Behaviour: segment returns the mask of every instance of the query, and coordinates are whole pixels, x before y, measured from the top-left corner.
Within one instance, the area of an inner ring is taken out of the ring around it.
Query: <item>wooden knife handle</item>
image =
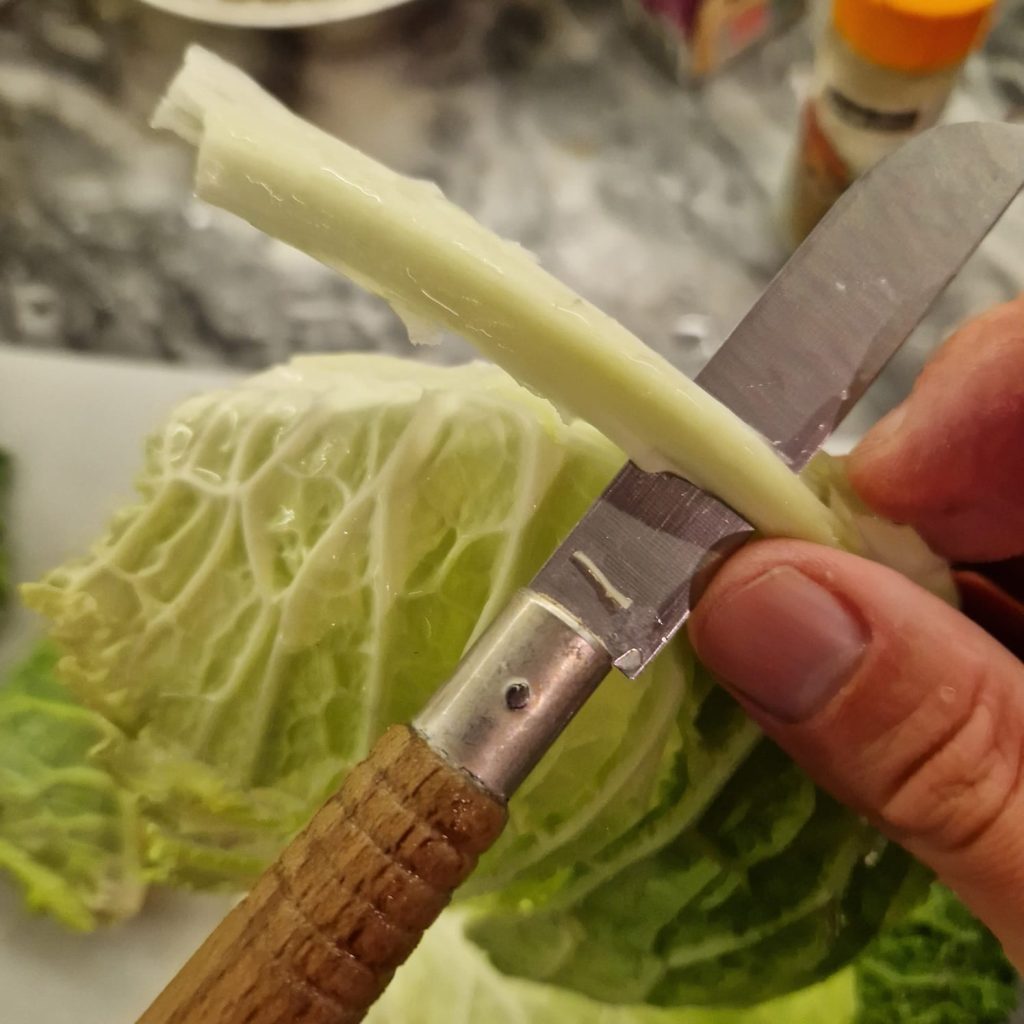
[[[360,1020],[474,867],[478,857],[496,841],[507,819],[504,803],[445,760],[408,726],[392,727],[334,795],[193,956],[140,1019],[139,1024],[352,1024]]]

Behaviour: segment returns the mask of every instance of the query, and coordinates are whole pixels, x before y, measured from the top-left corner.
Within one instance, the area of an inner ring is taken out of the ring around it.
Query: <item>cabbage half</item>
[[[515,589],[527,581],[614,473],[623,455],[588,425],[569,422],[494,367],[479,364],[445,369],[377,356],[306,357],[235,387],[186,401],[147,445],[136,505],[121,511],[89,554],[23,590],[26,602],[49,618],[51,635],[63,653],[59,671],[81,702],[110,727],[92,762],[132,796],[139,818],[139,868],[147,880],[239,889],[275,855],[389,723],[409,719],[451,671],[465,648]],[[510,827],[461,894],[470,935],[501,969],[614,1003],[735,1004],[758,1002],[833,974],[875,933],[905,889],[911,862],[812,785],[707,677],[682,640],[673,643],[638,682],[611,675],[511,802]]]

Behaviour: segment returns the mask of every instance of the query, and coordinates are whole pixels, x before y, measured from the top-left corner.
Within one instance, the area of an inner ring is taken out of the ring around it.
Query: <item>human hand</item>
[[[689,631],[699,655],[765,730],[819,782],[933,869],[996,934],[1018,969],[1024,969],[1024,664],[971,620],[893,571],[855,556],[798,541],[768,540],[749,545],[726,563],[696,607]],[[954,560],[982,562],[1024,554],[1024,296],[968,323],[947,342],[921,375],[910,398],[875,427],[850,457],[847,469],[854,488],[871,507],[892,520],[913,524],[937,551]]]

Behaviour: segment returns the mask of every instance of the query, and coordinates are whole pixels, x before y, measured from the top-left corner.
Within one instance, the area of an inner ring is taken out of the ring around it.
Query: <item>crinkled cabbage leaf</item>
[[[613,1005],[595,1001],[564,989],[508,977],[497,970],[465,936],[465,915],[456,910],[446,912],[429,932],[366,1018],[366,1024],[573,1024],[853,1024],[857,1010],[854,971],[849,968],[799,992],[749,1008],[697,1007],[667,1009]]]
[[[117,730],[103,715],[78,705],[53,675],[56,653],[50,644],[42,643],[0,687],[0,867],[18,881],[29,908],[50,914],[73,930],[90,930],[98,924],[131,916],[140,908],[145,889],[141,860],[141,827],[134,794],[117,782],[109,771],[93,761],[93,755],[118,738]]]
[[[858,1014],[855,1024],[1002,1024],[1009,1021],[1024,987],[995,937],[963,905],[949,889],[935,883],[926,901],[894,926],[885,930],[857,962],[856,987]]]
[[[1023,987],[993,935],[964,908],[951,891],[934,883],[925,902],[898,921],[887,926],[851,966],[797,992],[741,1009],[714,1007],[659,1008],[614,1006],[586,999],[564,989],[517,980],[498,972],[466,938],[465,919],[456,911],[443,916],[371,1012],[366,1024],[534,1024],[1009,1024]]]

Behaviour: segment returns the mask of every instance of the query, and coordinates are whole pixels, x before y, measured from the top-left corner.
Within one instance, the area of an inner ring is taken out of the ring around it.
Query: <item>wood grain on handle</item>
[[[355,768],[343,785],[200,948],[145,1013],[138,1024],[352,1024],[360,1020],[476,863],[478,856],[495,842],[506,821],[505,805],[466,774],[447,763],[407,726],[394,726],[382,737],[366,760]]]

